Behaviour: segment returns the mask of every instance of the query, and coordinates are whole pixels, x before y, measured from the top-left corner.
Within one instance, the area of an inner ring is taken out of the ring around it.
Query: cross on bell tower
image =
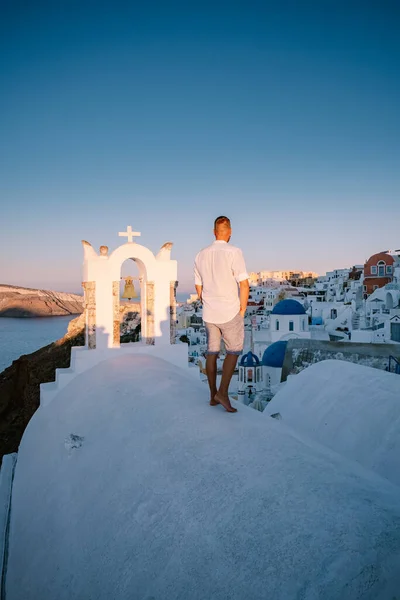
[[[128,226],[126,232],[119,232],[118,236],[119,235],[121,237],[127,237],[127,242],[131,243],[135,243],[133,239],[134,237],[138,237],[142,235],[141,234],[140,232],[133,232],[131,226]]]

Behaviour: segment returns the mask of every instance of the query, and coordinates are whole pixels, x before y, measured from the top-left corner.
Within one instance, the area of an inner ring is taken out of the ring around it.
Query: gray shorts
[[[238,313],[232,320],[226,323],[220,324],[205,323],[207,338],[207,355],[219,355],[221,347],[221,337],[223,340],[228,354],[240,355],[243,351],[244,339],[244,318]]]

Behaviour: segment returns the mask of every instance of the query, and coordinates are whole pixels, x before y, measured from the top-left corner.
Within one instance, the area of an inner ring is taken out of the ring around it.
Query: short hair
[[[216,218],[214,222],[214,229],[221,225],[225,225],[230,228],[231,226],[230,220],[228,217],[224,216],[220,216]]]

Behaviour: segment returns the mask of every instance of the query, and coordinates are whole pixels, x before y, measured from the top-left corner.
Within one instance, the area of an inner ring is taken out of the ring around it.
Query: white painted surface
[[[400,489],[358,465],[313,442],[302,439],[284,424],[238,404],[239,413],[229,415],[220,407],[209,407],[207,388],[173,365],[152,356],[119,355],[72,380],[46,409],[40,408],[31,420],[22,439],[14,483],[10,553],[7,584],[7,600],[111,600],[259,600],[264,599],[389,600],[400,590],[400,575],[396,574],[400,555]],[[75,448],[71,434],[84,438]]]
[[[112,282],[120,280],[122,264],[127,260],[133,258],[138,266],[140,276],[144,282],[154,282],[155,286],[154,320],[155,340],[155,345],[170,345],[170,281],[177,281],[177,261],[169,259],[169,251],[163,251],[156,256],[147,248],[134,242],[129,242],[118,247],[108,256],[98,255],[90,245],[84,244],[83,281],[87,282],[96,281],[96,347],[100,349],[113,346],[113,307]],[[142,300],[142,324],[146,325],[146,305]]]
[[[262,367],[263,371],[263,379],[265,383],[269,377],[270,386],[275,386],[281,382],[282,368],[277,368],[269,366],[264,366]]]
[[[95,349],[90,349],[86,346],[82,348],[73,348],[71,352],[71,363],[68,369],[56,369],[56,381],[40,385],[40,407],[48,406],[59,392],[78,375],[107,360],[112,357],[136,354],[151,354],[187,370],[187,346],[170,345],[170,285],[177,280],[177,262],[170,259],[172,243],[165,244],[156,256],[147,248],[132,241],[133,237],[141,235],[129,226],[126,232],[119,232],[120,236],[127,236],[129,242],[122,245],[109,255],[105,254],[98,255],[92,246],[87,242],[83,242],[84,257],[83,278],[84,282],[96,282],[96,307],[95,311],[96,345]],[[124,344],[120,347],[113,347],[113,281],[120,281],[121,265],[129,258],[134,259],[138,266],[140,275],[146,287],[146,282],[154,282],[154,323],[155,345],[146,345],[146,327],[148,306],[146,302],[146,294],[142,294],[141,311],[142,334],[143,342]]]
[[[141,235],[141,233],[139,232],[135,232],[133,231],[131,226],[128,226],[126,232],[120,232],[117,234],[121,237],[127,237],[127,242],[131,243],[132,242],[134,241],[133,237],[140,237]]]
[[[377,473],[400,486],[400,376],[377,369],[339,360],[328,360],[314,364],[288,380],[286,385],[275,396],[269,404],[264,414],[266,416],[279,412],[282,417],[282,422],[292,427],[298,432],[328,447],[349,459],[357,461],[365,467]]]
[[[309,331],[308,318],[306,314],[300,315],[280,315],[270,314],[270,337],[271,343],[282,340],[285,340],[295,338],[303,338],[307,339],[311,337]],[[289,331],[289,323],[293,321],[293,331]],[[276,322],[279,321],[279,330],[276,329]]]
[[[50,383],[40,384],[40,406],[43,407],[48,405],[57,395],[63,388],[79,375],[91,369],[95,366],[106,361],[120,356],[141,354],[148,355],[163,359],[169,363],[180,368],[187,373],[188,369],[188,357],[187,344],[181,343],[167,346],[163,345],[150,346],[142,342],[122,344],[120,348],[105,348],[92,351],[83,346],[71,348],[71,360],[70,367],[66,369],[56,369],[56,380]]]
[[[8,455],[3,456],[2,465],[0,469],[0,596],[3,597],[2,591],[4,588],[5,583],[4,579],[6,575],[7,567],[8,530],[13,479],[15,466],[17,461],[17,454],[13,453]]]
[[[374,331],[365,329],[360,329],[356,330],[351,331],[351,339],[348,341],[355,343],[372,343],[374,340]],[[341,332],[337,332],[338,335]]]

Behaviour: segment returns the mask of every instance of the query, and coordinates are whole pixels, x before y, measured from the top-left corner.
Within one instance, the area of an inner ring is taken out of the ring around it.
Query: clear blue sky
[[[30,1],[6,0],[1,3],[0,34],[0,195],[1,201],[0,282],[76,291],[80,291],[82,254],[80,239],[116,247],[120,241],[116,233],[130,224],[142,232],[141,241],[155,251],[166,241],[174,241],[173,257],[179,260],[180,291],[190,290],[192,262],[197,251],[211,241],[212,220],[221,213],[232,217],[233,242],[243,247],[249,270],[293,268],[322,272],[359,263],[376,251],[400,246],[400,5],[398,1],[231,2],[140,2]]]

